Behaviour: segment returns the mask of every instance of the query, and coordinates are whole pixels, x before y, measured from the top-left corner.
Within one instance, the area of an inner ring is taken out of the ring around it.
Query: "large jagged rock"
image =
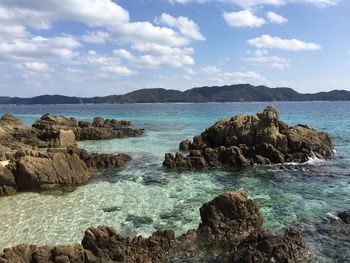
[[[348,210],[338,213],[338,216],[342,222],[346,224],[350,224],[350,210]]]
[[[127,162],[131,160],[130,156],[123,154],[114,155],[112,154],[104,154],[90,153],[85,150],[77,148],[70,148],[62,150],[54,150],[43,152],[23,149],[16,152],[12,166],[12,170],[15,177],[16,187],[19,191],[40,191],[62,187],[74,187],[88,183],[90,180],[91,171],[107,169],[115,167],[118,168],[122,166]]]
[[[9,113],[5,113],[0,119],[0,125],[5,125],[3,124],[8,125],[23,125],[23,122],[13,115]]]
[[[131,160],[130,156],[123,154],[104,154],[90,153],[82,149],[76,148],[76,138],[80,139],[80,132],[85,129],[81,123],[78,124],[75,118],[45,114],[30,127],[23,125],[23,123],[11,114],[6,114],[0,118],[0,161],[11,161],[8,167],[0,167],[0,196],[11,195],[19,191],[40,191],[60,187],[74,187],[89,182],[91,172],[98,170],[121,167],[127,162]],[[104,134],[110,131],[109,137],[120,137],[127,136],[128,132],[119,131],[115,132],[113,127],[130,126],[131,122],[112,120],[105,120],[99,117],[95,119],[93,123],[86,124],[86,127],[90,127],[96,131],[102,130]],[[107,138],[107,135],[101,135],[100,138]],[[139,131],[135,129],[135,134]]]
[[[119,138],[140,136],[144,133],[144,129],[135,129],[131,128],[131,122],[127,121],[120,121],[113,119],[104,119],[101,117],[95,117],[92,122],[81,121],[77,122],[75,118],[67,118],[63,116],[57,116],[49,114],[45,114],[33,124],[33,128],[36,128],[42,140],[51,142],[52,147],[63,147],[74,146],[75,140],[97,140]],[[70,131],[70,134],[66,133]],[[74,133],[75,139],[73,136]]]
[[[202,222],[199,227],[200,233],[205,235],[207,239],[218,241],[225,241],[225,242],[241,240],[253,232],[262,227],[263,221],[263,217],[253,201],[249,199],[245,192],[232,192],[223,194],[204,204],[200,209],[201,220]]]
[[[15,194],[17,188],[15,178],[11,171],[5,167],[0,163],[0,197],[2,196],[6,196]]]
[[[17,188],[21,191],[40,191],[57,188],[63,186],[76,186],[88,183],[90,179],[90,173],[84,161],[82,161],[78,155],[65,152],[46,152],[44,153],[40,152],[17,152],[17,158],[14,169],[14,173],[16,178]]]
[[[98,170],[123,167],[122,166],[126,163],[131,160],[130,156],[126,154],[119,154],[115,155],[111,154],[105,154],[91,153],[85,150],[78,148],[68,148],[68,153],[73,154],[77,154],[81,160],[85,163],[88,168],[92,170]]]
[[[217,168],[221,167],[226,168],[238,168],[256,164],[275,164],[287,162],[295,162],[302,163],[315,156],[324,159],[333,156],[333,148],[330,136],[326,133],[314,130],[304,125],[298,125],[294,127],[290,127],[279,119],[279,113],[274,107],[269,106],[261,113],[254,115],[238,115],[228,119],[224,119],[219,121],[207,129],[201,134],[193,138],[193,142],[186,140],[180,143],[180,150],[191,150],[187,157],[180,153],[173,154],[168,152],[165,156],[163,166],[173,169],[200,169]]]
[[[72,117],[71,118],[67,118],[63,116],[58,116],[47,114],[45,114],[32,125],[33,129],[37,132],[39,140],[45,141],[49,143],[48,147],[67,147],[76,145],[76,136],[78,133],[78,125],[76,119]]]
[[[232,253],[229,259],[229,262],[236,263],[249,263],[272,262],[285,262],[302,263],[307,262],[310,258],[310,252],[303,240],[299,232],[289,228],[283,235],[277,235],[273,233],[265,231],[260,231],[252,234],[239,245]]]
[[[273,233],[262,230],[262,216],[255,205],[253,201],[249,200],[246,194],[242,192],[236,193],[226,193],[203,205],[200,210],[202,221],[197,230],[192,230],[176,239],[172,230],[163,231],[159,230],[146,239],[141,236],[132,239],[120,235],[112,228],[104,226],[96,228],[88,228],[82,241],[81,245],[58,246],[54,247],[44,246],[40,247],[28,245],[22,245],[4,250],[0,263],[10,263],[14,262],[29,263],[50,262],[54,263],[71,262],[77,262],[94,263],[98,262],[141,263],[160,263],[191,262],[212,263],[219,262],[223,263],[238,262],[306,262],[311,255],[300,235],[293,230],[289,230],[284,234]]]

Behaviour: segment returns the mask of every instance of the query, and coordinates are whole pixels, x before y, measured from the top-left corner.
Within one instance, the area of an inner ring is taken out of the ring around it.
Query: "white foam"
[[[307,165],[318,166],[324,164],[326,161],[323,159],[319,158],[312,152],[311,151],[312,155],[313,156],[309,157],[308,161],[307,161],[304,163],[303,164]]]

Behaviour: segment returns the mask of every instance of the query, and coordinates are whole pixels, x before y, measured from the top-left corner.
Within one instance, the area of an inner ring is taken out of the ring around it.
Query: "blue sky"
[[[350,0],[124,0],[115,1],[109,0],[0,0],[0,74],[2,78],[0,85],[0,95],[20,96],[25,97],[43,94],[60,94],[82,96],[121,94],[141,88],[163,88],[184,90],[192,87],[244,83],[274,87],[287,86],[304,93],[340,89],[350,90]]]

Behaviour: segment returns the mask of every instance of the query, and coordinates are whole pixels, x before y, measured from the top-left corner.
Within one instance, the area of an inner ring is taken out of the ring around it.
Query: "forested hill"
[[[141,89],[122,95],[115,95],[100,97],[83,98],[58,95],[45,95],[29,98],[7,97],[0,97],[0,104],[69,104],[92,103],[155,103],[178,102],[241,102],[286,101],[350,101],[350,91],[340,90],[335,90],[328,92],[321,92],[313,94],[301,94],[290,88],[271,88],[264,86],[255,86],[248,84],[239,84],[239,85],[204,87],[195,88],[184,91],[172,90],[168,90],[160,88],[152,89]]]

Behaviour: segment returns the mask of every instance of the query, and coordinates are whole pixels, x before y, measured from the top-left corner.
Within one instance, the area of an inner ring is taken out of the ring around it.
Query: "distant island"
[[[43,95],[30,98],[8,97],[0,97],[0,104],[89,104],[99,104],[108,103],[112,104],[123,103],[171,103],[192,102],[196,103],[215,102],[258,102],[281,101],[350,101],[350,91],[342,90],[335,90],[327,92],[322,92],[311,94],[302,94],[290,88],[283,87],[275,88],[271,88],[264,86],[255,86],[248,84],[204,87],[193,88],[185,91],[173,90],[169,90],[161,88],[149,89],[141,89],[122,95],[113,95],[101,97],[92,97],[88,98],[80,97],[74,97],[59,95]]]

